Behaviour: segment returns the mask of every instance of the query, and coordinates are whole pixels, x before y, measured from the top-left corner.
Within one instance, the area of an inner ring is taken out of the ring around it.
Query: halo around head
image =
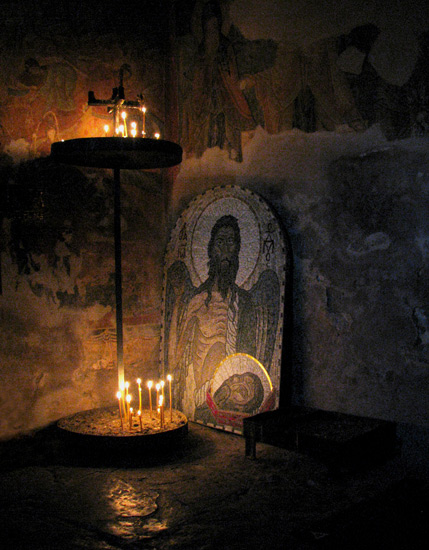
[[[211,391],[213,395],[222,384],[222,382],[235,374],[243,374],[247,372],[257,375],[261,382],[264,390],[264,398],[272,391],[273,387],[269,374],[261,363],[257,359],[246,353],[236,353],[228,356],[220,362],[213,376],[210,385]]]

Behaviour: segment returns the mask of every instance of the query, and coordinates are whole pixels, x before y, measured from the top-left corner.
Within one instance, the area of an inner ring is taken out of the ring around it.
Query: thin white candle
[[[167,379],[169,383],[169,398],[170,416],[170,422],[172,422],[172,377],[169,373],[167,376]]]
[[[123,431],[123,419],[122,415],[121,402],[122,394],[119,390],[116,395],[116,396],[118,400],[119,412],[120,414],[121,428]]]
[[[139,395],[139,409],[140,411],[142,407],[141,404],[142,406],[141,385],[141,380],[139,377],[137,380]]]
[[[152,417],[152,405],[151,390],[153,383],[152,381],[148,381],[147,384],[148,389],[149,393],[149,401],[150,413]]]

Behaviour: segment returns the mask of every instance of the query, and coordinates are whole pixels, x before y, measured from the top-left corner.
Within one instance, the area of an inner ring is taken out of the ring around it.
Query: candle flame
[[[160,383],[161,388],[162,388],[166,385],[165,384],[164,380],[161,380]]]
[[[128,389],[130,384],[128,383],[130,382],[125,382],[125,386],[123,386],[127,389]]]
[[[150,390],[151,389],[153,385],[153,381],[149,381],[147,382],[147,386]]]
[[[138,379],[136,380],[138,385],[142,384],[141,383],[141,379],[140,378],[136,378]]]
[[[121,399],[122,395],[120,391],[118,391],[116,395],[117,398],[120,399]]]
[[[130,403],[132,398],[131,394],[129,394],[126,396],[126,400],[129,404]]]
[[[125,387],[124,383],[122,381],[120,385],[120,390],[123,391],[124,391]]]
[[[146,113],[146,107],[143,106],[142,108],[142,112],[145,113]]]
[[[125,120],[127,116],[126,112],[124,110],[121,114],[122,119]]]
[[[137,413],[140,417],[142,413],[140,409],[139,409]]]
[[[159,133],[155,133],[155,139],[160,139],[160,134]]]
[[[156,385],[155,387],[156,389],[158,392],[160,388],[160,384],[159,383],[157,384]]]
[[[167,375],[167,379],[170,383],[172,379],[172,376],[169,374]]]
[[[159,407],[162,407],[163,403],[163,395],[160,395],[159,398]]]

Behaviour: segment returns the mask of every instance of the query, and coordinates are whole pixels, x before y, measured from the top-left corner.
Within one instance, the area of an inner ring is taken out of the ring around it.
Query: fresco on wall
[[[181,142],[188,157],[201,157],[207,148],[217,147],[228,152],[230,159],[241,162],[243,143],[251,139],[252,131],[259,125],[272,135],[296,128],[306,132],[323,131],[341,131],[360,132],[377,123],[388,139],[398,139],[416,135],[426,135],[429,131],[429,78],[426,68],[428,49],[428,32],[421,35],[414,69],[406,82],[392,83],[377,68],[375,56],[380,30],[375,24],[362,25],[343,35],[325,38],[303,45],[286,41],[261,40],[246,40],[234,24],[228,24],[229,2],[211,0],[204,2],[193,2],[187,13],[188,21],[178,16],[177,41]],[[178,9],[182,10],[187,1],[178,2]]]
[[[197,197],[179,219],[173,231],[166,255],[163,322],[162,359],[164,372],[172,374],[175,380],[175,405],[187,414],[190,419],[203,423],[241,431],[243,416],[278,407],[279,398],[286,255],[283,234],[272,211],[259,196],[237,187],[219,187]]]
[[[57,140],[105,135],[104,126],[113,122],[106,109],[88,107],[88,92],[93,90],[97,98],[110,99],[113,88],[118,86],[120,71],[124,77],[126,99],[134,100],[142,93],[147,109],[147,132],[151,134],[157,132],[164,133],[164,41],[160,40],[158,28],[154,25],[148,30],[149,16],[140,23],[129,11],[117,12],[116,3],[106,0],[101,7],[96,4],[79,9],[49,0],[43,3],[23,2],[18,11],[14,2],[5,3],[0,29],[0,148],[15,160],[26,160],[50,154],[50,145]],[[153,44],[154,37],[159,39],[157,46]]]

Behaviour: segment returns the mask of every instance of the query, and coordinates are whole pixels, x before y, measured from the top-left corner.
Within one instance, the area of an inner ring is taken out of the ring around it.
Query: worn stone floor
[[[243,437],[190,424],[189,433],[182,445],[161,457],[125,456],[116,464],[109,464],[108,457],[90,457],[71,451],[58,437],[54,428],[0,444],[0,546],[11,550],[68,549],[114,550],[147,548],[159,550],[174,549],[317,549],[340,548],[344,549],[395,548],[414,550],[427,547],[428,535],[429,494],[427,481],[413,477],[399,456],[366,469],[332,471],[316,458],[258,443],[256,461],[245,457]]]

